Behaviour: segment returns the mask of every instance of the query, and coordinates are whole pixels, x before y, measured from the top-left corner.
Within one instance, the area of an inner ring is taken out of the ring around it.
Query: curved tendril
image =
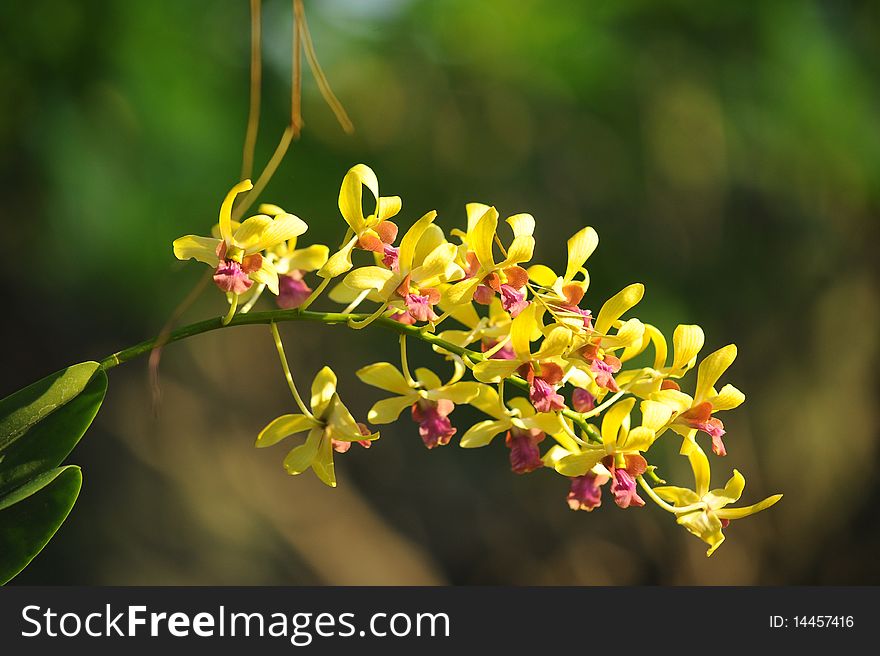
[[[222,325],[225,326],[229,324],[234,316],[237,309],[239,298],[239,294],[232,294],[232,298],[230,304],[229,310],[222,320]]]

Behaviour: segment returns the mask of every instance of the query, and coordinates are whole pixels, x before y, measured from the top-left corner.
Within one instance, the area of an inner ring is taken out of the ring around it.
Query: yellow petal
[[[692,367],[695,359],[704,344],[704,334],[702,328],[697,325],[678,325],[673,334],[673,344],[674,352],[673,369],[679,370]]]
[[[635,318],[623,322],[616,334],[603,337],[600,342],[601,348],[614,349],[631,345],[641,341],[644,334],[644,324],[639,320]]]
[[[305,443],[291,450],[287,455],[284,461],[284,466],[290,475],[297,475],[307,470],[312,464],[317,454],[323,435],[323,428],[318,427],[311,430]]]
[[[518,358],[522,361],[527,361],[531,359],[530,342],[540,336],[539,314],[543,314],[538,303],[533,302],[526,308],[512,321],[510,330],[511,344]]]
[[[336,284],[331,288],[328,297],[333,301],[337,303],[347,305],[353,302],[359,296],[361,292],[346,285],[344,281]]]
[[[376,266],[365,266],[350,271],[344,278],[343,283],[347,286],[355,290],[383,290],[392,279],[396,282],[395,289],[400,283],[400,276],[388,269]]]
[[[669,405],[653,400],[646,400],[641,402],[640,407],[642,415],[642,425],[653,431],[657,431],[662,427],[670,420],[673,410]]]
[[[495,389],[487,385],[483,385],[480,389],[478,395],[473,399],[469,401],[470,405],[477,408],[483,412],[497,419],[501,419],[505,417],[500,408],[498,395]]]
[[[601,309],[594,325],[595,330],[599,333],[605,334],[620,317],[630,309],[640,302],[644,294],[644,285],[640,283],[635,283],[623,289],[605,303]]]
[[[635,403],[635,399],[631,397],[616,403],[607,410],[604,415],[601,426],[601,432],[603,444],[607,447],[617,444],[618,435],[625,418],[629,418],[629,414]]]
[[[473,298],[474,293],[480,281],[478,278],[470,278],[457,283],[448,288],[445,294],[445,300],[446,304],[457,305],[464,303],[469,303]]]
[[[532,417],[536,414],[534,408],[529,400],[525,397],[514,397],[507,400],[507,405],[512,409],[518,412],[520,417],[527,418]]]
[[[711,556],[714,552],[723,542],[725,538],[722,532],[722,525],[719,518],[713,513],[709,513],[702,511],[696,511],[678,517],[677,522],[709,545],[707,556]]]
[[[696,405],[713,395],[712,389],[717,381],[733,362],[737,355],[737,348],[734,344],[730,344],[712,353],[703,360],[698,368],[696,389],[694,397]]]
[[[660,369],[665,367],[668,351],[667,343],[665,338],[661,332],[655,327],[649,324],[645,324],[645,334],[650,340],[653,345],[655,353],[654,365],[654,369]]]
[[[553,435],[559,433],[564,429],[560,415],[555,413],[539,413],[532,416],[527,416],[521,421],[529,428],[536,428],[549,435]]]
[[[392,196],[388,197],[380,197],[377,204],[376,219],[376,224],[393,217],[399,213],[402,206],[401,198],[397,196]]]
[[[704,499],[709,505],[710,509],[718,509],[723,507],[728,504],[738,501],[742,494],[745,484],[745,479],[739,471],[734,468],[732,477],[728,481],[723,489],[712,490],[705,495]]]
[[[430,211],[422,217],[408,229],[401,241],[399,256],[399,269],[404,275],[412,269],[414,256],[417,245],[430,224],[433,222],[437,215],[436,211]]]
[[[475,399],[478,395],[482,386],[479,383],[467,381],[454,383],[428,392],[428,398],[433,400],[444,399],[450,400],[456,404],[465,404]]]
[[[243,180],[237,184],[229,191],[221,205],[219,217],[219,227],[221,238],[228,244],[232,242],[232,207],[235,199],[238,194],[254,188],[250,180]]]
[[[523,213],[509,217],[506,221],[512,227],[514,234],[514,238],[508,250],[505,265],[511,265],[529,261],[532,257],[535,243],[533,236],[535,221],[532,215]]]
[[[746,507],[736,508],[726,508],[716,511],[719,518],[728,520],[739,519],[759,512],[772,506],[780,500],[783,496],[782,494],[775,494],[755,504]]]
[[[352,268],[351,255],[353,249],[357,241],[357,237],[354,237],[337,252],[330,257],[317,273],[318,276],[324,278],[334,278],[348,271]]]
[[[664,486],[660,487],[654,487],[653,490],[660,498],[676,506],[681,507],[688,506],[699,502],[700,498],[695,492],[687,488],[672,486]]]
[[[362,187],[366,186],[378,203],[379,193],[378,181],[373,170],[363,164],[358,164],[351,168],[346,174],[341,185],[339,197],[339,209],[344,219],[356,234],[360,235],[365,229],[362,201]]]
[[[582,476],[592,469],[606,454],[603,449],[594,448],[581,453],[567,456],[562,458],[556,462],[554,466],[557,472],[565,476],[573,477]]]
[[[479,381],[486,383],[496,383],[511,376],[523,362],[516,360],[491,359],[477,363],[473,370],[474,377]]]
[[[475,227],[479,220],[491,209],[490,206],[480,203],[466,203],[467,225],[467,233],[468,235],[472,234]]]
[[[402,373],[392,364],[385,362],[379,362],[364,367],[356,372],[357,377],[366,384],[394,393],[404,395],[409,394],[411,390]]]
[[[417,368],[415,371],[415,375],[416,381],[420,383],[423,389],[427,389],[429,390],[438,388],[442,386],[442,383],[439,377],[432,371],[426,368]]]
[[[424,232],[416,247],[413,262],[420,263],[437,247],[446,242],[442,228],[432,222]]]
[[[677,390],[668,389],[658,391],[651,395],[651,399],[668,406],[676,413],[681,413],[695,405],[693,399],[688,395]]]
[[[221,240],[193,235],[188,235],[177,239],[173,243],[173,250],[175,257],[181,260],[186,260],[192,258],[209,265],[213,267],[218,267],[219,261],[216,252]]]
[[[494,239],[497,227],[498,214],[494,207],[490,207],[477,223],[470,238],[471,239],[470,248],[476,255],[481,267],[486,271],[492,271],[495,267],[493,252]]]
[[[418,397],[413,396],[396,396],[381,400],[374,404],[368,414],[368,419],[371,423],[379,425],[392,423],[396,421],[402,411],[413,404]]]
[[[531,281],[543,287],[549,288],[553,287],[556,282],[558,277],[554,271],[543,264],[531,265],[527,270],[527,272]]]
[[[511,422],[504,420],[499,421],[491,420],[486,420],[473,425],[461,438],[460,442],[460,446],[464,448],[479,448],[487,445],[500,433],[509,429]]]
[[[691,465],[693,471],[695,482],[695,490],[700,499],[708,493],[710,482],[710,468],[708,459],[703,451],[698,447],[693,447],[687,457]]]
[[[318,426],[317,422],[303,414],[286,414],[275,419],[266,426],[259,434],[256,440],[255,446],[259,448],[271,446],[291,435],[314,428]]]
[[[711,404],[714,411],[730,410],[735,408],[742,404],[745,400],[745,395],[738,389],[730,384],[726,384],[717,395],[712,396],[708,399]]]
[[[320,418],[324,417],[330,403],[336,391],[337,381],[337,377],[330,367],[324,366],[315,377],[312,383],[310,405],[313,413],[316,417]]]
[[[422,264],[412,271],[412,281],[427,287],[435,286],[441,282],[447,272],[449,264],[453,261],[456,255],[456,247],[450,243],[446,243],[438,246],[427,256]]]
[[[288,258],[288,262],[289,270],[313,271],[319,269],[327,262],[329,254],[329,249],[326,245],[320,244],[315,244],[305,248],[294,250]]]
[[[306,232],[307,226],[302,220],[292,214],[282,214],[273,218],[265,215],[255,215],[243,221],[233,235],[233,243],[244,250],[248,255],[268,249]]]
[[[262,260],[260,269],[249,274],[249,278],[255,282],[264,285],[275,295],[279,294],[278,281],[278,276],[274,266],[270,260],[264,257]]]
[[[327,426],[329,436],[334,439],[346,441],[357,441],[363,438],[357,423],[349,411],[342,402],[338,394],[333,394],[328,411]]]
[[[598,235],[592,227],[586,227],[570,238],[567,243],[568,253],[568,262],[564,278],[566,282],[573,280],[577,273],[597,247],[598,243]]]
[[[546,336],[539,349],[533,357],[537,360],[543,360],[555,357],[560,356],[567,350],[571,342],[572,336],[572,332],[567,328],[563,326],[554,326]]]
[[[335,467],[333,457],[332,441],[325,436],[320,442],[317,453],[312,463],[312,468],[314,472],[321,481],[330,487],[336,487]]]
[[[629,431],[621,442],[618,451],[635,452],[645,452],[651,447],[656,437],[655,431],[644,426],[639,426]]]

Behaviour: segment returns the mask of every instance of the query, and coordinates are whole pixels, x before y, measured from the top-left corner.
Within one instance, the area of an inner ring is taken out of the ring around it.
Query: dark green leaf
[[[0,401],[0,453],[17,440],[35,424],[65,405],[83,390],[100,366],[97,362],[84,362],[64,369],[44,378],[5,398]]]
[[[35,476],[59,466],[75,446],[91,423],[101,406],[107,387],[107,375],[99,369],[78,396],[34,425],[0,455],[0,496]]]
[[[45,546],[64,521],[74,504],[81,488],[82,475],[78,466],[67,466],[43,474],[0,500],[0,545],[0,584],[4,584],[20,572]]]

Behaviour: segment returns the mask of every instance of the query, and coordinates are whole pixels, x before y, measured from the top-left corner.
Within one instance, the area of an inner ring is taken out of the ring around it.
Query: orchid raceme
[[[360,163],[345,174],[339,196],[341,247],[332,250],[322,243],[301,247],[296,242],[306,225],[274,204],[262,204],[258,215],[238,224],[230,219],[235,194],[250,188],[248,181],[235,186],[223,203],[216,238],[184,237],[174,243],[179,258],[193,257],[216,267],[215,282],[230,295],[229,322],[241,294],[244,313],[254,307],[265,288],[277,294],[277,305],[298,317],[362,328],[375,323],[400,334],[400,367],[380,361],[355,372],[363,383],[393,394],[376,402],[367,414],[370,424],[392,424],[407,408],[426,447],[446,446],[458,434],[463,448],[488,447],[502,434],[511,471],[521,474],[544,470],[561,476],[569,487],[565,500],[573,510],[592,510],[600,505],[606,483],[617,507],[640,508],[650,499],[676,516],[677,522],[709,544],[711,554],[723,540],[721,529],[728,520],[754,513],[778,501],[780,494],[744,509],[727,509],[742,491],[742,478],[737,471],[724,490],[708,492],[709,461],[697,443],[700,430],[710,435],[715,455],[726,455],[723,424],[714,414],[740,406],[745,395],[728,383],[716,391],[716,384],[737,356],[733,344],[713,352],[698,365],[693,397],[682,389],[707,339],[699,325],[677,325],[670,344],[658,327],[631,315],[646,291],[641,283],[632,283],[600,305],[589,293],[590,277],[585,265],[599,244],[595,229],[584,227],[567,240],[567,262],[561,275],[546,265],[532,261],[537,223],[531,214],[517,213],[505,220],[514,235],[508,243],[499,233],[499,212],[490,205],[471,203],[466,206],[467,225],[449,232],[459,243],[448,242],[435,211],[428,211],[402,231],[390,220],[402,211],[400,197],[382,197],[374,170]],[[274,322],[272,327],[287,382],[301,412],[278,417],[261,432],[256,445],[266,447],[296,433],[307,433],[306,441],[289,452],[284,465],[293,474],[311,468],[328,486],[336,483],[333,454],[379,437],[356,422],[335,393],[336,377],[327,367],[315,377],[310,408],[299,397]],[[643,476],[660,480],[647,460],[672,432],[683,436],[678,451],[689,458],[695,474],[695,491],[665,485],[651,490]],[[452,377],[444,383],[429,367],[408,368],[407,340],[423,340],[455,366]],[[333,281],[327,300],[345,306],[340,312],[305,311]],[[470,404],[490,417],[462,427],[455,407]],[[313,291],[306,279],[309,274],[321,279]],[[373,308],[354,315],[363,302]]]
[[[337,483],[333,458],[333,451],[346,452],[351,442],[359,442],[366,446],[379,437],[379,432],[371,433],[356,422],[340,399],[336,390],[337,376],[328,366],[319,371],[312,384],[310,405],[312,409],[307,413],[282,415],[271,422],[259,433],[255,445],[260,448],[272,446],[292,435],[308,431],[305,442],[289,451],[284,461],[284,468],[292,475],[300,474],[311,468],[320,480],[329,486],[335,487]]]

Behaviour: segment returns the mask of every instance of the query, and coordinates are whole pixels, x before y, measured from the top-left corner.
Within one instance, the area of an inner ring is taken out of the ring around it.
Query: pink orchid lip
[[[564,397],[556,392],[554,387],[543,378],[535,375],[530,382],[530,399],[536,411],[544,413],[562,410],[565,408]]]
[[[712,444],[713,452],[719,456],[726,456],[726,449],[721,437],[726,434],[723,424],[720,420],[711,416],[713,408],[710,402],[703,402],[681,414],[679,418],[684,424],[690,427],[707,433],[712,439]]]
[[[383,256],[382,263],[396,273],[399,273],[399,248],[388,244],[385,244],[383,250]]]
[[[451,438],[457,431],[451,424],[447,416],[454,410],[454,403],[445,398],[437,401],[423,400],[418,401],[411,407],[411,413],[414,420],[419,423],[419,433],[426,447],[430,449],[448,444]]]
[[[589,512],[601,505],[601,486],[607,481],[607,477],[600,477],[590,472],[586,474],[572,479],[569,493],[567,497],[567,503],[572,510],[585,510]]]
[[[581,413],[592,411],[595,407],[595,398],[588,390],[581,388],[576,388],[572,394],[572,405],[575,411]]]
[[[531,472],[543,466],[538,445],[545,438],[545,434],[537,429],[524,430],[513,427],[506,435],[505,442],[510,450],[511,470],[518,474],[523,474]]]
[[[285,274],[279,275],[279,293],[276,299],[277,306],[282,309],[292,309],[300,306],[311,294],[312,290],[304,281],[302,277],[302,272],[295,270],[289,274]]]
[[[512,318],[516,318],[524,309],[528,307],[529,302],[525,300],[525,293],[521,292],[517,290],[509,284],[502,284],[500,288],[502,308],[509,313]]]
[[[221,260],[217,267],[213,276],[213,279],[218,288],[227,293],[241,294],[247,291],[253,285],[252,281],[239,263],[232,260]]]

